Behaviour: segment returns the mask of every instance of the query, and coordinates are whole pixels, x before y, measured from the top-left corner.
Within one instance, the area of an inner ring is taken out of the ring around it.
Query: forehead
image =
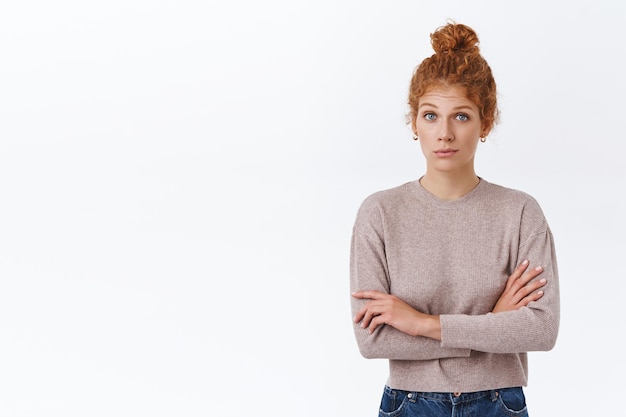
[[[477,106],[468,97],[465,88],[457,86],[446,86],[444,85],[431,88],[419,98],[419,106],[428,105],[439,107],[449,107],[468,106],[473,109],[478,110]]]

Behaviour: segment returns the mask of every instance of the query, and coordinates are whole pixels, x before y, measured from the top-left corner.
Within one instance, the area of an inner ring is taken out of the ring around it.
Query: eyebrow
[[[465,110],[476,111],[471,106],[467,105],[460,105],[462,106],[455,107],[453,110],[457,111],[467,109]],[[434,108],[438,108],[437,106],[431,103],[425,102],[423,103],[421,103],[418,108],[422,108],[424,106],[430,106]]]

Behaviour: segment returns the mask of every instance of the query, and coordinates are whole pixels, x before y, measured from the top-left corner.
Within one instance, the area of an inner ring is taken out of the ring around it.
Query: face
[[[415,132],[419,135],[419,139],[427,164],[427,172],[431,173],[442,172],[464,175],[474,175],[474,157],[481,134],[482,128],[478,107],[466,97],[462,88],[454,87],[443,87],[434,89],[423,95],[419,100],[419,105],[413,125]]]

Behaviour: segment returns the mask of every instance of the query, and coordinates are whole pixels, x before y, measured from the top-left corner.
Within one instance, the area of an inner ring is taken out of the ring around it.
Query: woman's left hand
[[[380,326],[384,324],[390,325],[398,330],[413,336],[425,336],[440,340],[441,336],[439,317],[422,313],[416,310],[396,296],[373,290],[364,290],[353,293],[352,296],[356,298],[369,300],[357,313],[354,319],[354,323],[360,323],[361,328],[368,329],[371,334]]]

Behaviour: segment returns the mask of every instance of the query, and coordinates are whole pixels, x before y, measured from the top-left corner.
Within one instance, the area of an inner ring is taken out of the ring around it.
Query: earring
[[[482,136],[481,135],[480,140],[483,144],[484,143],[486,142],[486,137]]]
[[[413,136],[413,140],[418,141],[420,139],[419,135],[415,134]]]

